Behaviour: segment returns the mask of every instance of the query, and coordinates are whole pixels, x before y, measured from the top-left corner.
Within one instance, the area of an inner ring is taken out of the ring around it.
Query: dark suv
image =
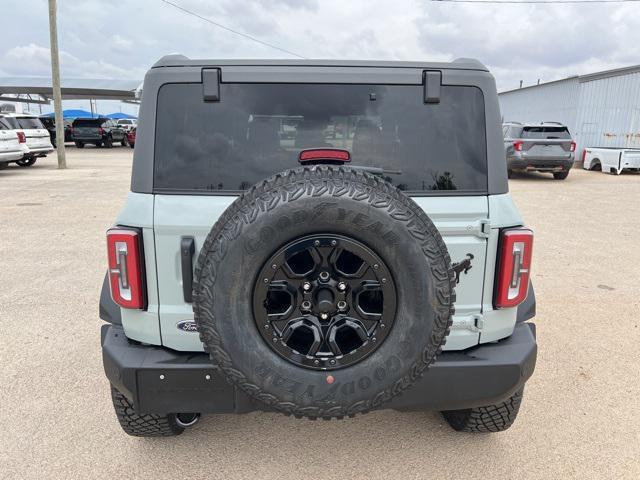
[[[124,129],[118,126],[115,120],[107,118],[78,118],[73,121],[71,133],[74,142],[77,148],[82,148],[88,143],[94,144],[98,147],[103,146],[110,149],[117,142],[124,146],[126,145],[126,137]]]
[[[503,130],[507,164],[509,176],[515,171],[535,171],[552,173],[555,180],[562,180],[566,179],[573,165],[576,145],[571,136],[567,127],[557,122],[530,123],[508,122],[503,125]]]
[[[39,116],[40,120],[45,128],[48,130],[51,140],[51,142],[54,147],[57,145],[56,140],[57,142],[56,135],[55,118],[48,116]],[[69,142],[73,141],[72,134],[72,120],[63,120],[64,128],[64,142]]]
[[[526,380],[532,375],[536,360],[535,327],[529,321],[535,314],[535,298],[529,281],[533,240],[508,192],[497,95],[493,77],[481,63],[468,59],[445,63],[391,62],[191,60],[177,55],[160,60],[146,75],[132,171],[131,190],[113,228],[107,231],[108,268],[100,301],[100,317],[110,323],[102,328],[103,361],[117,418],[126,433],[141,436],[176,435],[197,421],[200,413],[243,413],[262,409],[310,419],[344,418],[376,409],[439,410],[456,431],[493,432],[507,429],[517,416]]]

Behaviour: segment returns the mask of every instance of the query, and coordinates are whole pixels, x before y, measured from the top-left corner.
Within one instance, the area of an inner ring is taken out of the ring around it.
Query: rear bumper
[[[109,381],[131,401],[138,413],[165,413],[188,412],[215,413],[244,413],[257,410],[268,410],[267,406],[257,403],[229,384],[204,353],[190,353],[178,352],[161,347],[146,346],[130,342],[119,325],[104,325],[101,332],[104,368]],[[495,343],[482,345],[460,352],[444,352],[422,378],[404,394],[396,398],[385,407],[401,410],[453,410],[494,404],[505,400],[522,387],[534,371],[537,351],[534,325],[530,323],[518,323],[511,337]]]
[[[24,158],[28,158],[38,156],[43,156],[49,153],[51,153],[55,150],[51,144],[50,145],[34,147],[29,147],[29,152],[24,154]]]
[[[15,150],[17,151],[1,152],[0,153],[0,162],[4,163],[9,162],[11,162],[22,159],[24,154],[22,150]]]
[[[572,157],[564,159],[533,158],[524,158],[520,157],[516,158],[511,158],[507,161],[509,170],[539,171],[548,172],[556,172],[567,171],[571,169],[574,163],[573,155]]]

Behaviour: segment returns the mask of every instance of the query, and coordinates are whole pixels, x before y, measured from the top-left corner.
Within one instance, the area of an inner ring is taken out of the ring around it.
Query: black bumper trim
[[[244,413],[257,410],[268,410],[267,406],[257,403],[228,383],[204,353],[185,353],[158,347],[136,344],[127,339],[122,328],[114,325],[104,325],[101,330],[104,368],[109,381],[130,400],[138,413],[156,413],[160,414],[184,412],[219,413]],[[534,371],[536,359],[535,325],[528,323],[518,323],[511,337],[495,343],[482,345],[460,352],[444,352],[422,378],[409,390],[384,407],[402,410],[454,410],[494,404],[506,399],[522,387]]]
[[[111,296],[108,275],[107,271],[104,278],[100,296],[99,311],[99,317],[105,321],[117,325],[121,325],[122,323],[120,307],[114,302]]]

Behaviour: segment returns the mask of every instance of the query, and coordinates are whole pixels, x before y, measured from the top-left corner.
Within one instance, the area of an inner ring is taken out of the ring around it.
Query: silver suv
[[[571,136],[567,127],[560,123],[556,122],[528,123],[512,122],[505,122],[503,126],[503,131],[509,179],[513,171],[535,171],[552,173],[555,180],[562,180],[566,179],[573,164],[576,145]]]
[[[502,431],[513,424],[536,361],[535,316],[535,298],[529,281],[533,240],[509,195],[495,81],[484,65],[469,59],[448,63],[388,62],[191,60],[179,55],[161,59],[145,76],[130,192],[113,228],[107,231],[108,268],[100,301],[103,359],[117,418],[126,433],[141,436],[176,435],[195,422],[201,413],[243,413],[262,409],[310,419],[342,418],[382,408],[441,411],[453,429],[472,432]]]

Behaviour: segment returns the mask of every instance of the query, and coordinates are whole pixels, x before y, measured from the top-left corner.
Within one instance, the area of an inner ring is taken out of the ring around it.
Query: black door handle
[[[193,256],[195,252],[195,242],[193,237],[182,237],[180,246],[181,250],[181,263],[183,294],[185,302],[192,303],[193,268]]]

